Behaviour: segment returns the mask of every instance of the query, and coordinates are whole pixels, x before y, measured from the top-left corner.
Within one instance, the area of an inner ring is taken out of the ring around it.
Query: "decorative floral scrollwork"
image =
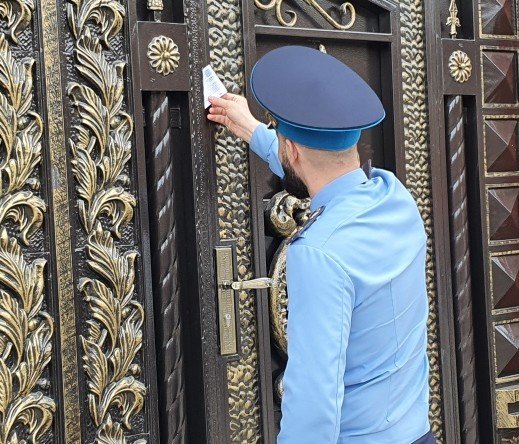
[[[269,275],[278,284],[270,289],[270,312],[271,332],[276,345],[285,356],[287,352],[287,346],[286,329],[288,317],[288,298],[286,284],[286,263],[287,245],[286,238],[289,238],[300,226],[304,224],[310,215],[309,204],[309,200],[301,200],[284,191],[275,195],[270,201],[266,211],[266,220],[275,233],[285,239],[279,247],[272,262]]]
[[[80,119],[75,137],[70,141],[73,171],[77,184],[79,218],[88,237],[86,244],[87,264],[97,277],[80,279],[80,289],[89,308],[88,332],[82,339],[84,369],[88,378],[88,402],[90,414],[97,431],[97,443],[126,443],[125,433],[132,429],[132,420],[142,410],[146,393],[146,386],[140,380],[141,368],[135,359],[142,346],[143,334],[144,308],[135,298],[135,261],[138,253],[133,250],[122,252],[115,243],[122,238],[122,231],[133,219],[136,199],[126,188],[131,182],[126,172],[131,156],[133,128],[133,119],[124,110],[125,81],[124,76],[125,63],[107,55],[111,40],[123,29],[125,9],[117,0],[69,0],[67,11],[70,27],[75,38],[76,67],[86,82],[68,84],[68,93]],[[93,24],[99,26],[94,33]]]
[[[452,53],[449,59],[449,65],[450,73],[454,80],[459,83],[463,83],[467,82],[470,78],[472,73],[472,63],[469,57],[465,52],[459,50]]]
[[[36,3],[36,0],[0,0],[0,17],[6,19],[9,31],[9,35],[14,42],[17,43],[17,38],[20,32],[28,26],[31,22]]]
[[[178,46],[171,38],[162,35],[153,38],[149,44],[147,55],[151,66],[160,74],[166,76],[172,73],[178,68],[180,60],[180,54]]]
[[[26,435],[34,442],[38,442],[51,428],[56,407],[55,402],[43,393],[49,389],[50,383],[45,373],[51,359],[54,323],[51,317],[43,308],[45,292],[45,272],[46,260],[39,257],[27,262],[22,245],[29,246],[34,235],[41,230],[46,204],[36,193],[40,186],[37,172],[41,159],[43,126],[40,116],[31,110],[34,97],[33,72],[34,59],[26,58],[19,61],[14,57],[5,35],[0,33],[0,444],[12,444],[25,441],[21,437]],[[15,43],[17,34],[31,22],[34,5],[33,1],[0,1],[0,16],[7,20],[8,35]]]
[[[348,16],[349,14],[350,19],[346,24],[342,24],[335,19],[315,0],[305,0],[303,1],[313,8],[331,25],[336,29],[341,30],[347,30],[353,27],[356,21],[356,11],[352,3],[346,2],[341,5],[339,9],[341,16]],[[278,21],[282,26],[291,27],[295,26],[298,18],[296,12],[292,10],[283,11],[282,7],[285,0],[271,0],[269,3],[265,4],[260,0],[255,0],[256,7],[264,11],[275,9]],[[290,20],[286,20],[285,14],[289,16]]]

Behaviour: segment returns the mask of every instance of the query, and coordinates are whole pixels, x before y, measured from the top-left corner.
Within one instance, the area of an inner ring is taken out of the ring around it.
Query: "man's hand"
[[[255,130],[260,123],[259,121],[255,119],[250,111],[246,98],[244,97],[228,93],[221,98],[210,97],[209,100],[212,106],[209,110],[208,119],[214,122],[225,126],[236,136],[249,143]]]

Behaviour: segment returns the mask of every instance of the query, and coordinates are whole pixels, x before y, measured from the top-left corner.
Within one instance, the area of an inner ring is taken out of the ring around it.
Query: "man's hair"
[[[358,156],[357,145],[343,149],[345,150],[334,151],[312,148],[297,142],[291,141],[297,146],[307,152],[307,158],[311,159],[311,163],[318,168],[333,165],[337,166],[340,165],[346,165],[359,160]],[[278,132],[278,136],[284,143],[287,138]]]

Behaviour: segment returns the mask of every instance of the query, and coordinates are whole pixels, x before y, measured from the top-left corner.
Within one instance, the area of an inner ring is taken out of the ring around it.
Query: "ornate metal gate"
[[[453,353],[451,371],[458,382],[454,397],[445,401],[454,403],[454,410],[459,410],[459,432],[454,422],[455,436],[459,436],[464,443],[487,442],[507,443],[516,441],[519,437],[516,405],[516,382],[518,377],[516,317],[519,303],[516,285],[518,273],[516,251],[518,232],[516,213],[517,202],[518,84],[517,52],[519,48],[518,23],[519,5],[515,1],[499,2],[480,0],[471,2],[450,0],[429,5],[427,26],[429,43],[429,102],[433,105],[431,115],[431,154],[432,168],[437,179],[433,184],[434,209],[437,238],[436,251],[440,300],[444,294],[454,305],[442,304],[443,323],[452,324],[453,337],[448,343],[457,347],[444,347],[446,353]],[[433,60],[443,61],[434,65]]]
[[[362,158],[394,171],[416,197],[429,237],[427,280],[430,299],[429,341],[431,402],[430,419],[439,443],[516,442],[519,435],[518,292],[519,192],[518,1],[464,0],[352,0],[343,4],[332,0],[136,0],[0,0],[0,443],[92,443],[274,442],[278,428],[286,352],[287,289],[232,292],[216,282],[274,275],[284,280],[284,239],[305,219],[307,204],[285,194],[264,164],[226,131],[208,124],[203,107],[202,68],[210,63],[232,93],[247,94],[247,79],[255,60],[270,49],[287,44],[303,44],[326,51],[351,65],[378,91],[389,114],[383,126],[367,132],[361,141]]]

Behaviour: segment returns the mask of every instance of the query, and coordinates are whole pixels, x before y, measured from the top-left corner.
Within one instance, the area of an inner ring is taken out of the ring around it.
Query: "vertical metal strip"
[[[430,153],[428,144],[429,130],[428,122],[429,112],[427,105],[427,73],[425,47],[425,0],[400,0],[402,71],[402,86],[403,102],[405,158],[407,177],[407,186],[416,201],[422,216],[428,237],[428,251],[426,268],[427,290],[429,297],[428,344],[428,353],[430,365],[430,412],[429,417],[432,429],[435,433],[438,444],[445,443],[443,417],[441,356],[440,354],[437,291],[435,268],[434,231],[432,201],[432,178],[430,168]]]
[[[248,148],[245,144],[235,142],[226,129],[219,127],[215,135],[215,151],[218,201],[219,231],[221,240],[239,238],[237,246],[238,273],[241,280],[251,279],[253,275],[253,257],[251,227],[251,208],[250,204]],[[239,303],[241,335],[240,360],[228,364],[228,375],[230,434],[231,442],[251,443],[261,440],[260,378],[258,352],[256,308],[254,298],[246,292],[240,292]],[[239,94],[244,92],[245,84],[243,49],[243,33],[241,21],[241,2],[237,0],[228,0],[222,1],[208,0],[210,58],[212,66],[219,77],[225,80],[228,91]],[[229,38],[235,43],[228,49]]]
[[[456,317],[456,347],[458,374],[458,385],[460,404],[462,442],[466,443],[475,444],[479,442],[478,435],[475,370],[475,359],[470,268],[470,256],[468,222],[467,191],[463,106],[461,96],[453,96],[446,99],[446,112],[448,164],[449,200],[451,235],[452,271],[454,306]]]
[[[178,235],[176,215],[177,202],[174,186],[174,168],[172,154],[171,135],[169,117],[169,101],[166,93],[157,93],[151,95],[146,107],[147,127],[151,129],[148,141],[151,145],[151,154],[149,162],[149,194],[152,223],[156,229],[151,231],[151,249],[156,253],[153,258],[153,275],[155,298],[159,311],[156,316],[157,324],[159,396],[161,404],[161,411],[166,412],[161,419],[162,441],[166,444],[181,444],[187,441],[186,427],[187,429],[183,347],[182,342],[178,245]]]
[[[68,187],[66,152],[66,144],[63,126],[64,119],[58,21],[57,0],[41,0],[42,26],[42,36],[45,76],[48,134],[51,162],[52,197],[54,214],[55,252],[57,275],[57,289],[59,304],[60,333],[61,345],[64,425],[65,443],[80,443],[80,413],[78,388],[76,326],[75,318],[76,312],[74,297]]]

